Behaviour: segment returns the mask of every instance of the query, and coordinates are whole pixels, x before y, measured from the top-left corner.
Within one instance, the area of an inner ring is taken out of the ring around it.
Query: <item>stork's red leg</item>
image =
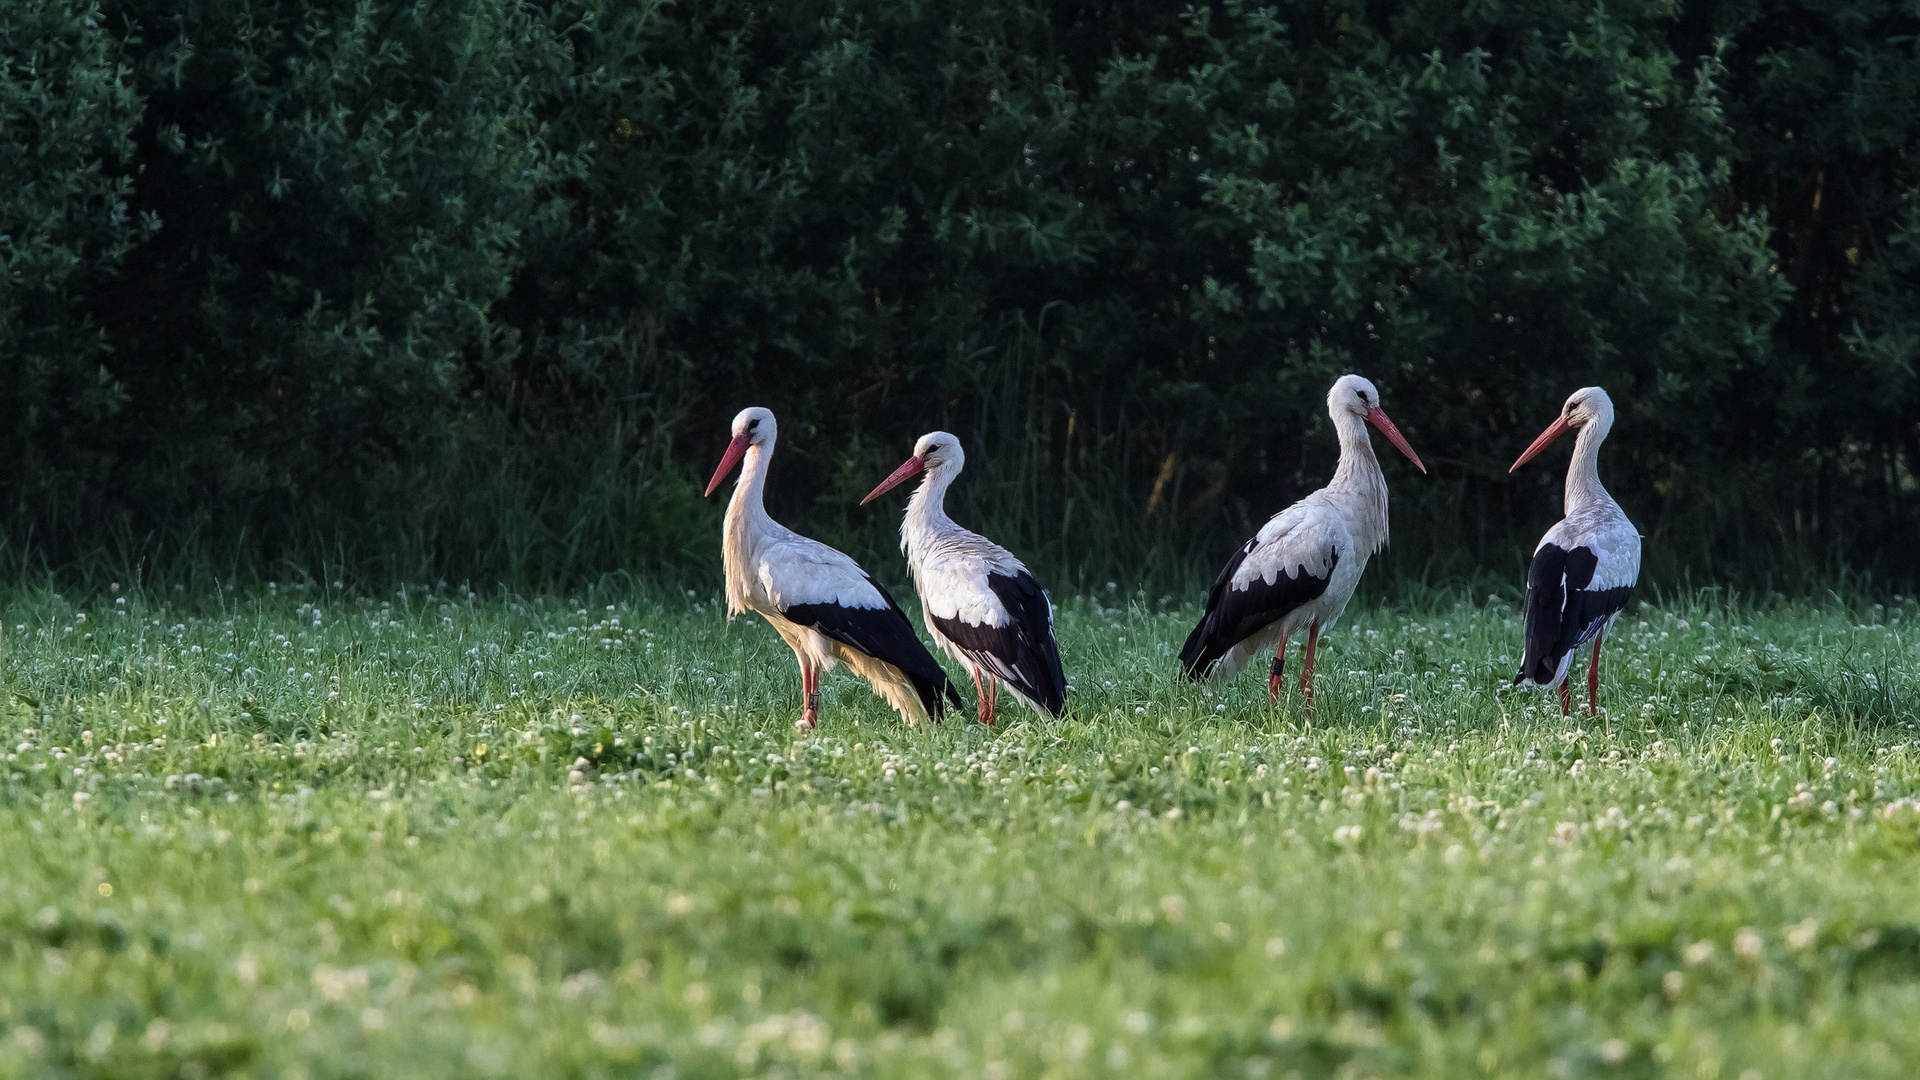
[[[1299,688],[1310,694],[1312,689],[1311,682],[1313,665],[1317,648],[1317,636],[1318,626],[1316,622],[1309,626],[1309,634],[1305,649],[1303,670],[1299,678]]]
[[[1300,679],[1300,688],[1305,694],[1306,712],[1311,715],[1313,708],[1313,690],[1312,673],[1317,644],[1318,625],[1317,621],[1310,624],[1303,665],[1303,669]]]
[[[990,673],[983,681],[978,671],[970,668],[970,673],[973,679],[978,700],[977,715],[979,722],[989,726],[995,725],[997,713],[997,681]]]
[[[802,722],[809,727],[817,726],[819,696],[818,683],[820,674],[811,665],[803,662],[802,666],[803,684],[803,711]]]
[[[1563,717],[1570,716],[1571,708],[1571,696],[1569,684],[1563,680],[1559,687],[1559,696],[1563,712]]]
[[[1597,715],[1597,691],[1599,680],[1601,643],[1604,637],[1604,630],[1596,635],[1588,675],[1588,679],[1590,715]]]
[[[1279,695],[1284,665],[1284,657],[1288,642],[1284,635],[1280,640],[1275,654],[1270,665],[1270,676],[1269,680],[1270,702],[1277,703]]]

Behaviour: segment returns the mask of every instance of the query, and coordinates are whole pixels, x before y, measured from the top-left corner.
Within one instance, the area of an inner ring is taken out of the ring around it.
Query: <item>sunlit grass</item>
[[[1609,645],[1602,717],[1562,720],[1551,697],[1507,689],[1519,643],[1517,613],[1501,602],[1353,613],[1322,645],[1317,715],[1308,726],[1294,696],[1271,708],[1257,675],[1215,692],[1179,681],[1172,655],[1194,616],[1168,599],[1103,592],[1062,606],[1071,716],[1047,723],[1008,708],[998,731],[966,719],[910,730],[850,675],[829,677],[818,732],[795,731],[799,681],[785,647],[759,622],[726,624],[710,599],[598,595],[524,598],[418,588],[378,598],[317,586],[229,595],[9,592],[0,602],[5,784],[0,786],[0,1076],[715,1076],[838,1073],[875,1076],[1898,1076],[1920,1055],[1920,736],[1913,704],[1920,653],[1912,602],[1750,610],[1694,598],[1631,612]]]

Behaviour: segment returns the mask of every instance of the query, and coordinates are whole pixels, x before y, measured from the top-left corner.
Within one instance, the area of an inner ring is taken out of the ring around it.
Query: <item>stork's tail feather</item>
[[[1031,709],[1041,716],[1052,719],[1057,719],[1064,713],[1064,691],[1050,687],[1037,689],[1038,696],[1026,692],[1011,682],[1003,682],[999,685],[1016,701],[1023,706]]]
[[[937,722],[942,718],[945,709],[949,704],[956,709],[964,709],[964,702],[954,684],[943,669],[935,668],[939,672],[937,680],[923,674],[910,672],[906,673],[917,695],[925,714]]]
[[[1207,641],[1210,619],[1204,616],[1189,635],[1179,655],[1183,671],[1189,680],[1197,682],[1205,681],[1210,667],[1219,659],[1219,655],[1208,655]]]
[[[1512,685],[1517,686],[1528,685],[1544,688],[1551,688],[1563,680],[1570,664],[1569,655],[1558,662],[1552,657],[1544,656],[1538,658],[1523,657],[1521,668],[1513,678]]]
[[[949,698],[954,708],[963,708],[962,699],[945,671],[936,664],[931,664],[932,673],[911,671],[852,650],[840,650],[840,659],[865,680],[910,724],[925,719],[940,720]]]
[[[1064,710],[1065,698],[1064,683],[1052,684],[1045,688],[1044,696],[1032,699],[1034,707],[1039,711],[1052,718],[1059,718]]]

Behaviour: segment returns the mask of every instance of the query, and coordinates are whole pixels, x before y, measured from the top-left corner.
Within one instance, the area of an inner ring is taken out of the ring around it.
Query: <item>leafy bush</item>
[[[14,322],[63,341],[66,384],[26,383],[17,409],[76,409],[72,423],[19,429],[28,446],[5,462],[13,526],[57,561],[91,549],[103,523],[167,544],[193,538],[243,556],[391,563],[432,572],[556,580],[615,569],[680,576],[710,564],[712,520],[695,489],[737,407],[768,403],[784,418],[775,511],[822,536],[870,550],[884,545],[892,514],[852,504],[922,432],[944,426],[969,445],[968,514],[1041,563],[1097,581],[1124,571],[1185,578],[1272,510],[1324,481],[1334,452],[1321,399],[1341,370],[1369,373],[1436,475],[1394,474],[1402,572],[1514,571],[1558,504],[1551,464],[1508,481],[1504,467],[1575,386],[1604,383],[1624,409],[1605,475],[1650,538],[1655,571],[1817,577],[1843,565],[1877,568],[1915,516],[1916,147],[1912,15],[1873,3],[1781,11],[1741,5],[1202,5],[997,1],[959,7],[861,0],[681,4],[241,0],[190,7],[122,0],[69,53],[123,67],[120,135],[40,158],[126,202],[114,244],[48,234],[76,260],[60,304]],[[8,109],[71,107],[81,90],[25,80],[11,67]],[[112,417],[69,388],[104,364],[97,397],[133,403]],[[80,28],[3,15],[52,48]],[[98,229],[73,188],[42,187],[53,206]],[[4,203],[7,231],[34,211]]]
[[[83,298],[89,283],[109,278],[152,227],[130,212],[132,137],[142,117],[142,98],[129,83],[121,41],[108,31],[98,10],[69,0],[20,0],[0,8],[0,352],[8,377],[0,394],[0,473],[15,505],[32,505],[58,522],[72,479],[98,466],[87,451],[85,432],[112,427],[127,399],[124,389],[104,365],[112,345]]]

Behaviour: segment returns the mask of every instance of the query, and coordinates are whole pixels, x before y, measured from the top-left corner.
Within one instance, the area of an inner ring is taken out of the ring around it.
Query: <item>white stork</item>
[[[998,686],[1004,682],[1015,698],[1044,716],[1057,717],[1063,707],[1066,684],[1053,632],[1051,609],[1048,597],[1018,558],[993,542],[954,523],[944,512],[945,492],[964,467],[965,455],[956,436],[937,430],[918,439],[912,456],[862,500],[863,505],[923,470],[927,477],[911,497],[901,526],[901,540],[923,607],[926,625],[935,642],[970,671],[979,695],[979,719],[990,726],[996,719]]]
[[[1312,709],[1312,670],[1319,631],[1331,628],[1342,614],[1370,557],[1388,540],[1387,488],[1364,425],[1372,423],[1425,474],[1424,465],[1379,405],[1378,390],[1364,377],[1348,374],[1335,381],[1328,395],[1328,409],[1340,441],[1340,459],[1332,482],[1272,517],[1227,563],[1209,593],[1206,610],[1181,651],[1181,661],[1189,678],[1224,680],[1238,673],[1253,656],[1274,647],[1269,680],[1270,698],[1278,700],[1287,641],[1303,626],[1308,632],[1300,687]]]
[[[732,439],[706,491],[709,496],[741,459],[746,460],[725,517],[723,546],[729,618],[748,610],[761,614],[792,649],[802,670],[804,703],[802,722],[812,727],[818,720],[819,676],[841,661],[861,676],[910,723],[930,716],[938,720],[948,697],[956,707],[963,704],[949,677],[913,632],[909,620],[892,598],[847,555],[773,522],[763,507],[763,491],[778,429],[772,412],[756,406],[742,411],[732,420]]]
[[[1615,411],[1609,396],[1599,386],[1578,390],[1566,400],[1560,415],[1514,462],[1512,473],[1571,428],[1579,431],[1565,481],[1563,519],[1547,532],[1535,550],[1528,574],[1525,602],[1525,649],[1515,684],[1558,688],[1564,716],[1571,713],[1570,687],[1565,683],[1575,652],[1590,638],[1594,644],[1588,674],[1590,714],[1596,713],[1600,649],[1605,634],[1624,607],[1637,578],[1640,564],[1640,537],[1635,527],[1601,484],[1597,472],[1597,452],[1613,426]]]

